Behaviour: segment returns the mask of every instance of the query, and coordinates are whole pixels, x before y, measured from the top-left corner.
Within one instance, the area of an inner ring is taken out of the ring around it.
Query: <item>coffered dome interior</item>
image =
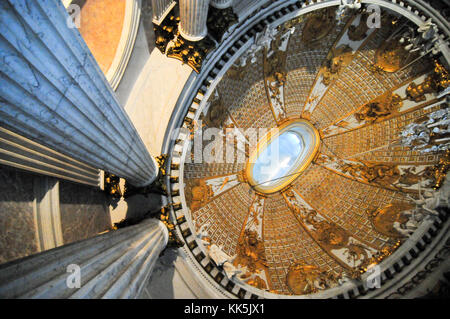
[[[253,44],[234,57],[232,65],[208,87],[193,120],[181,157],[179,180],[182,211],[187,222],[182,228],[191,236],[186,242],[204,270],[215,280],[228,277],[232,283],[257,295],[299,296],[320,293],[340,286],[346,281],[363,276],[370,267],[378,264],[397,250],[414,232],[426,214],[414,214],[421,201],[437,200],[439,179],[436,169],[448,156],[445,150],[435,148],[427,150],[405,142],[406,131],[415,125],[428,124],[449,116],[445,101],[439,94],[448,84],[448,69],[441,56],[429,54],[423,57],[406,49],[403,40],[414,26],[411,21],[392,11],[384,10],[380,28],[369,28],[366,22],[369,14],[359,11],[345,15],[340,21],[336,19],[336,6],[303,14],[262,31]],[[263,175],[253,163],[249,172],[248,158],[273,156],[262,145],[271,139],[259,132],[262,128],[265,133],[278,128],[281,148],[277,166],[271,163]],[[289,130],[283,135],[283,127],[295,121],[306,121],[317,131],[317,140]],[[203,161],[196,163],[194,148],[195,132],[206,132],[213,127],[219,132],[208,140],[203,137]],[[282,178],[287,175],[294,175],[287,183],[267,184],[269,191],[261,188],[265,181]],[[446,139],[449,135],[437,133],[429,137],[428,146],[441,145],[437,139]],[[312,145],[318,150],[312,150],[300,164],[295,160]],[[211,271],[219,260],[227,260],[227,265]],[[215,160],[206,161],[206,154]]]

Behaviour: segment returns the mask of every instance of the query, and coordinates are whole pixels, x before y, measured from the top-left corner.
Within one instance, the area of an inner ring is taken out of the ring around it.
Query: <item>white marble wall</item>
[[[127,115],[117,101],[113,92],[77,29],[68,27],[68,15],[60,0],[29,1],[25,0],[0,1],[0,73],[0,125],[11,128],[17,133],[80,161],[120,176],[137,186],[149,185],[156,176],[157,169],[154,162]]]
[[[161,148],[163,144],[165,133],[176,105],[179,96],[193,71],[188,65],[179,63],[177,59],[169,59],[155,48],[142,68],[126,102],[125,109],[135,126],[151,155],[156,156],[162,153]]]

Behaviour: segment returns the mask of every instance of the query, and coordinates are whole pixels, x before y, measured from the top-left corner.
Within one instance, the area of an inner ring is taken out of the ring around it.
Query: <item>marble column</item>
[[[57,0],[30,1],[26,0],[0,0],[0,126],[5,127],[12,131],[97,169],[102,169],[124,178],[136,186],[144,186],[149,184],[156,178],[157,167],[123,108],[119,105],[115,95],[77,29],[71,27],[70,19],[61,1]]]
[[[153,21],[151,21],[157,25],[161,25],[160,24],[176,4],[176,2],[172,0],[152,0],[152,7]]]
[[[182,37],[187,40],[192,41],[198,41],[204,38],[207,34],[207,28],[206,24],[210,0],[180,0],[179,4],[180,6],[180,21],[179,30]]]
[[[211,0],[211,5],[216,8],[220,9],[224,9],[232,6],[233,0]]]
[[[160,254],[167,244],[168,240],[168,232],[163,223],[155,219],[147,219],[139,224],[113,231],[82,241],[63,246],[21,259],[0,265],[0,298],[78,298],[83,299],[106,298],[115,298],[128,299],[138,297],[147,281]]]
[[[74,182],[88,185],[98,187],[100,181],[99,170],[82,163],[42,145],[13,132],[3,127],[0,127],[0,164],[3,164],[43,175],[56,177]]]

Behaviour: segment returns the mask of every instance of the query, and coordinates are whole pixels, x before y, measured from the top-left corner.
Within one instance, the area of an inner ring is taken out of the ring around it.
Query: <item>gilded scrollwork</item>
[[[167,49],[167,56],[177,59],[190,66],[195,72],[199,73],[201,69],[202,64],[208,53],[215,48],[214,42],[207,37],[201,40],[196,42],[192,42],[184,39],[180,36],[178,31],[176,39],[171,42]]]
[[[384,72],[393,73],[398,71],[412,62],[419,56],[417,53],[411,51],[407,51],[402,40],[402,33],[397,30],[404,27],[399,26],[400,22],[398,18],[389,14],[385,14],[382,18],[381,24],[387,28],[390,32],[391,36],[380,44],[378,48],[376,49],[374,62],[369,67],[370,70],[375,73],[382,73]]]
[[[397,240],[396,242],[383,248],[372,256],[366,264],[359,267],[359,273],[361,274],[367,271],[370,267],[374,265],[379,264],[386,258],[392,254],[399,247],[401,243],[401,240]]]
[[[450,168],[450,150],[447,150],[444,156],[440,158],[439,163],[430,169],[432,178],[433,180],[432,184],[434,189],[439,189],[442,185]]]
[[[266,290],[267,289],[267,285],[266,283],[261,277],[257,276],[254,276],[250,278],[245,282],[248,284],[258,289]]]
[[[313,226],[316,230],[314,234],[317,239],[321,244],[329,249],[338,249],[343,248],[347,246],[350,235],[342,228],[333,223],[326,221],[321,221],[319,222],[314,222]]]
[[[421,84],[417,84],[413,82],[408,86],[406,90],[406,94],[409,100],[416,102],[422,102],[427,100],[425,94],[438,93],[442,90],[446,89],[450,84],[450,79],[448,70],[440,63],[435,60],[433,73],[426,77],[426,78]]]
[[[122,192],[120,186],[120,177],[116,176],[116,175],[105,172],[104,175],[104,191],[108,194],[112,196],[114,198],[121,198],[122,196]]]
[[[361,161],[342,160],[335,157],[320,154],[315,161],[316,164],[323,166],[333,171],[336,171],[363,182],[388,189],[410,193],[416,193],[420,189],[424,189],[430,191],[438,184],[444,180],[446,171],[445,164],[445,156],[440,160],[441,166],[437,165],[404,165],[393,163],[377,163]]]
[[[154,34],[155,32],[155,41],[156,47],[165,55],[168,44],[175,38],[180,20],[179,14],[175,12],[175,7],[159,25],[153,24]]]

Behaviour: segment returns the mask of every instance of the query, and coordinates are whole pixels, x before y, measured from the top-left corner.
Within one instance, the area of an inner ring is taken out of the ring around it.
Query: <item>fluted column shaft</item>
[[[125,298],[137,298],[152,272],[155,263],[168,241],[168,231],[161,221],[153,219],[147,219],[137,225],[114,231],[92,238],[46,251],[38,254],[4,264],[0,266],[0,298]]]
[[[174,6],[176,2],[172,0],[152,0],[152,5],[153,23],[160,25],[160,24],[164,19],[168,13]]]
[[[206,24],[210,0],[180,0],[180,22],[179,29],[180,33],[184,39],[191,41],[198,41],[204,38],[207,34],[207,28]]]
[[[211,0],[211,5],[216,8],[220,9],[224,9],[230,7],[232,5],[233,1],[234,0]]]
[[[68,27],[68,15],[60,0],[42,0],[38,1],[18,0],[0,1],[0,125],[28,138],[96,168],[104,170],[124,178],[136,186],[144,186],[149,184],[156,178],[157,168],[136,130],[123,109],[118,103],[111,88],[77,29]]]

